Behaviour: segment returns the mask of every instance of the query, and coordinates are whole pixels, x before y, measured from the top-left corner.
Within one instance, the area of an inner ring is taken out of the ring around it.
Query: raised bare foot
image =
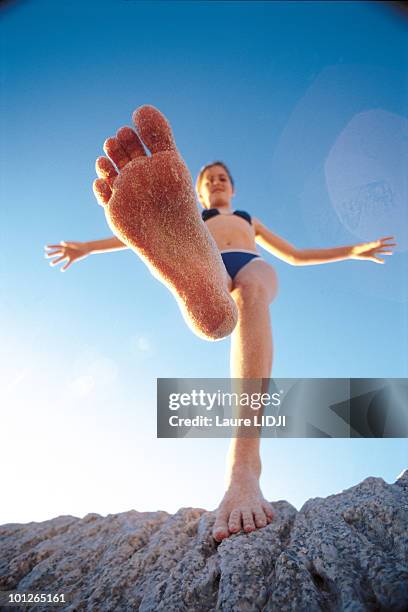
[[[99,157],[96,163],[96,170],[99,177],[94,183],[94,192],[99,202],[103,205],[108,223],[114,233],[143,259],[153,274],[169,288],[175,296],[187,322],[196,334],[207,339],[218,339],[230,334],[234,328],[237,320],[236,306],[227,289],[226,272],[216,245],[201,219],[198,210],[190,174],[176,147],[170,126],[165,117],[154,107],[146,105],[141,107],[132,115],[138,134],[129,127],[121,127],[115,137],[107,139],[104,149],[109,158]],[[147,156],[144,145],[150,150],[151,156]]]
[[[231,483],[228,488],[221,503],[216,512],[216,519],[212,533],[215,540],[219,542],[233,534],[242,530],[248,533],[265,526],[273,520],[273,512],[271,506],[264,498],[261,492],[257,478],[253,474],[248,474],[235,479]]]

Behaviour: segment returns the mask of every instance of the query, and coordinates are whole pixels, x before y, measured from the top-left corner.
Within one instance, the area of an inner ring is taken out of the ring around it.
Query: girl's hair
[[[195,187],[198,196],[200,193],[200,189],[203,177],[205,171],[214,166],[217,165],[221,166],[227,174],[230,180],[232,186],[234,189],[234,181],[232,176],[226,164],[221,161],[215,161],[206,165],[201,168],[197,177]]]

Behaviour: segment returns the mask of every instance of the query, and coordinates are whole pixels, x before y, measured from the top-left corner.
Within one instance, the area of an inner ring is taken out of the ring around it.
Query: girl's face
[[[234,194],[234,190],[228,175],[224,168],[219,165],[214,165],[207,169],[204,173],[201,181],[199,197],[200,201],[206,209],[225,206],[229,206],[232,198]]]

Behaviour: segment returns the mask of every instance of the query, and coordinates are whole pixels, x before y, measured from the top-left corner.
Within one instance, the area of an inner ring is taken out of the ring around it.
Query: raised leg
[[[165,117],[153,106],[143,106],[134,112],[133,119],[138,133],[127,127],[120,128],[115,137],[107,140],[104,148],[110,159],[103,157],[97,159],[96,168],[99,178],[94,183],[94,192],[99,202],[103,205],[108,223],[114,233],[143,259],[154,275],[170,289],[176,298],[186,321],[196,334],[206,339],[218,339],[230,334],[234,328],[237,320],[237,309],[228,291],[226,272],[216,245],[199,215],[190,174],[176,147],[170,126]],[[147,156],[146,147],[152,155]]]
[[[277,293],[277,279],[273,268],[263,261],[256,259],[240,271],[235,278],[232,294],[238,308],[238,322],[231,339],[231,378],[238,379],[240,392],[259,393],[267,391],[263,387],[263,379],[270,378],[272,362],[272,337],[269,310],[269,306]],[[259,486],[259,480],[261,472],[259,428],[254,428],[250,431],[245,431],[245,437],[238,434],[232,438],[229,452],[227,468],[227,491],[218,509],[213,532],[214,538],[219,541],[242,529],[247,532],[263,527],[272,520],[273,514],[270,504],[265,500]],[[251,416],[252,408],[241,408],[238,416],[246,417]]]

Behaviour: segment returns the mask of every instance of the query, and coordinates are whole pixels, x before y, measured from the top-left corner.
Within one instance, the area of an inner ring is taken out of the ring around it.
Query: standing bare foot
[[[216,519],[212,533],[215,540],[219,542],[233,534],[242,530],[247,533],[266,526],[273,518],[273,512],[271,506],[264,498],[260,490],[258,477],[249,471],[243,471],[240,475],[236,475],[231,481],[222,501],[216,512]]]
[[[116,235],[142,258],[155,276],[167,286],[175,296],[187,322],[196,334],[207,339],[218,339],[230,334],[234,328],[237,320],[236,306],[227,289],[226,272],[216,245],[202,221],[197,208],[191,176],[176,147],[170,126],[165,117],[154,107],[146,105],[135,111],[133,118],[138,134],[130,128],[122,127],[114,138],[107,139],[104,149],[109,158],[100,157],[95,164],[99,178],[94,183],[94,191],[98,200],[104,207],[108,224]],[[151,156],[147,155],[143,144],[150,149]],[[118,172],[110,160],[117,166]]]

